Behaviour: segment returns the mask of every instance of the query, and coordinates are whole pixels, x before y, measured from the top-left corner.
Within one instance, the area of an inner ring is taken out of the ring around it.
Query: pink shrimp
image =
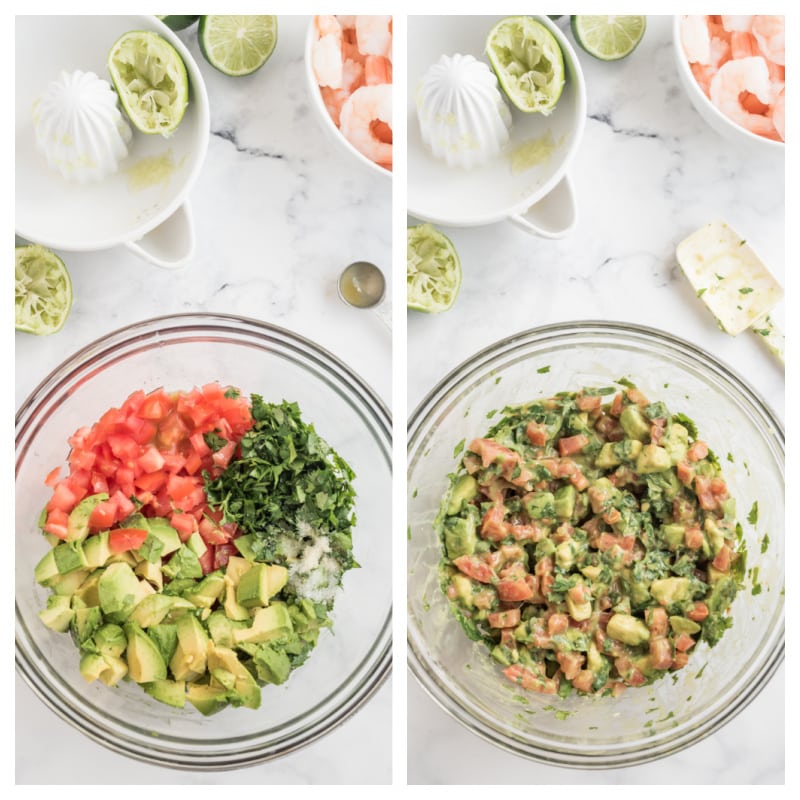
[[[383,56],[378,56],[368,55],[365,60],[364,67],[364,77],[367,85],[392,84],[392,62],[387,58]]]
[[[750,32],[752,25],[753,17],[752,15],[744,16],[721,15],[722,25],[724,29],[730,32]]]
[[[318,38],[312,45],[312,67],[320,87],[329,87],[333,89],[342,89],[342,72],[343,66],[342,43],[342,28],[336,17],[331,15],[319,15],[314,18],[314,23]]]
[[[773,124],[781,140],[785,142],[785,109],[784,90],[781,89],[770,111]]]
[[[375,86],[361,86],[343,104],[340,115],[340,129],[349,142],[365,156],[379,164],[391,169],[392,159],[392,94],[391,85],[386,84]]]
[[[710,51],[710,36],[705,17],[696,15],[683,15],[680,21],[680,38],[688,62],[706,65],[710,63],[711,56]]]
[[[356,17],[356,34],[359,50],[364,54],[391,57],[392,47],[392,16],[366,15]]]
[[[738,31],[731,32],[730,46],[732,59],[738,59],[761,55],[757,40],[754,35],[748,32]]]
[[[784,15],[775,16],[757,15],[753,18],[752,32],[756,39],[760,49],[765,58],[779,65],[785,65],[785,30]]]
[[[771,98],[771,87],[767,65],[762,57],[758,56],[729,61],[724,64],[710,82],[709,93],[712,103],[724,114],[733,121],[755,134],[776,139],[777,133],[771,119],[760,113],[751,113],[742,103],[742,96],[753,95],[763,104],[769,105]]]

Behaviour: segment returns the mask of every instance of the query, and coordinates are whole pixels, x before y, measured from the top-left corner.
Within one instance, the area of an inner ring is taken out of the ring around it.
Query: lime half
[[[452,307],[456,299],[462,280],[462,272],[459,258],[451,241],[430,224],[428,223],[407,228],[407,307],[413,310],[431,313],[446,311]]]
[[[604,61],[612,61],[622,59],[635,50],[644,35],[646,27],[646,16],[626,15],[609,16],[573,15],[571,19],[571,27],[575,38],[580,47],[590,55]]]
[[[47,335],[59,331],[63,326],[69,314],[72,304],[72,287],[70,277],[63,261],[53,252],[39,245],[27,245],[15,247],[15,326],[16,330],[39,335]]]
[[[515,107],[524,112],[538,112],[548,115],[556,105],[561,95],[565,81],[565,69],[561,49],[553,34],[542,24],[528,15],[504,18],[491,29],[486,42],[486,53],[503,90]]]
[[[176,31],[186,29],[198,20],[200,15],[157,15],[158,19],[165,24],[172,30]]]
[[[188,103],[188,79],[184,62],[174,47],[157,33],[139,30],[123,34],[112,47],[107,60],[107,66],[125,112],[137,130],[147,134],[160,134],[167,136],[177,128],[181,121]]]
[[[201,17],[199,25],[199,43],[202,54],[211,65],[224,74],[231,76],[243,76],[251,74],[264,65],[271,56],[277,41],[277,17],[273,15],[249,16],[219,15],[206,15]]]

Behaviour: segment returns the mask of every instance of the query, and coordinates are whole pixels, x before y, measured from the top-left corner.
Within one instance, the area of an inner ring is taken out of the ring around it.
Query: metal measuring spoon
[[[352,262],[340,274],[337,284],[338,295],[346,304],[359,309],[373,309],[382,322],[391,330],[391,322],[386,311],[379,307],[385,298],[386,288],[386,280],[381,270],[371,262],[363,261]]]

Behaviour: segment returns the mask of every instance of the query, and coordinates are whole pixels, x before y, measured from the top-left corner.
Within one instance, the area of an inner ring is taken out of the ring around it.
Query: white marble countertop
[[[663,329],[702,347],[741,374],[767,398],[781,419],[784,413],[784,373],[753,335],[746,333],[734,339],[721,332],[681,276],[675,258],[675,245],[691,232],[712,219],[723,219],[745,236],[780,281],[784,282],[784,165],[743,157],[704,123],[681,90],[673,57],[669,17],[649,16],[646,36],[635,53],[620,63],[600,63],[579,52],[586,79],[589,117],[581,146],[571,169],[580,215],[576,232],[559,241],[532,238],[507,222],[473,229],[443,228],[462,258],[463,282],[455,307],[437,316],[408,313],[408,406],[409,414],[442,377],[476,351],[508,335],[540,325],[568,320],[599,319],[633,322]],[[784,670],[782,666],[762,694],[741,714],[713,736],[679,754],[648,765],[604,772],[587,772],[545,766],[507,754],[474,736],[440,709],[409,675],[408,684],[408,783],[598,784],[681,783],[717,784],[782,783],[784,772]],[[783,321],[783,307],[778,307],[774,318]],[[490,306],[503,313],[485,313]]]
[[[123,248],[89,254],[62,252],[73,281],[75,303],[65,328],[47,339],[16,333],[15,352],[16,407],[20,405],[36,385],[68,355],[105,334],[129,324],[164,314],[202,311],[232,313],[269,321],[320,343],[356,371],[390,406],[391,400],[391,341],[387,331],[375,314],[348,308],[337,298],[336,279],[342,267],[355,260],[372,260],[388,274],[391,256],[391,181],[350,163],[326,135],[312,111],[305,81],[303,53],[308,17],[280,17],[278,45],[269,62],[252,77],[229,78],[210,68],[198,51],[196,26],[179,34],[195,58],[206,81],[211,111],[211,135],[206,162],[189,196],[196,228],[196,253],[190,264],[172,272],[148,265]],[[348,721],[312,745],[275,762],[227,773],[193,774],[146,766],[112,753],[78,734],[49,711],[17,676],[16,681],[16,783],[193,784],[387,783],[391,781],[391,679]]]

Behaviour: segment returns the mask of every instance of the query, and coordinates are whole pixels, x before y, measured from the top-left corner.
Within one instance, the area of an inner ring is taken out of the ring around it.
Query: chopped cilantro
[[[753,292],[753,288],[751,287],[743,287],[738,290],[740,294],[744,295],[749,294]]]
[[[462,439],[456,446],[454,449],[453,456],[456,457],[464,450],[466,440]]]
[[[548,365],[537,369],[537,373],[542,374],[548,373],[550,370],[550,366]]]
[[[697,297],[700,298],[707,290],[707,288],[702,288],[697,291]]]
[[[758,518],[758,502],[754,501],[750,510],[747,516],[747,521],[752,525],[757,524]]]

